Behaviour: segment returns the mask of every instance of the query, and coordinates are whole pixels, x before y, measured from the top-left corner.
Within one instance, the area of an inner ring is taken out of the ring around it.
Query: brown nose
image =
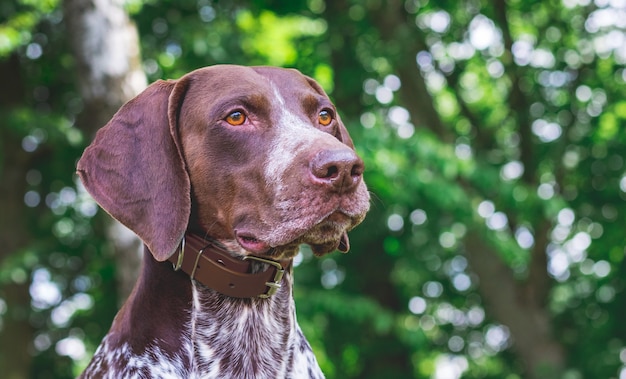
[[[354,190],[361,180],[364,169],[363,161],[359,158],[353,150],[347,148],[341,149],[323,150],[317,153],[310,162],[310,170],[313,175],[314,182],[322,184],[338,192],[348,192]]]

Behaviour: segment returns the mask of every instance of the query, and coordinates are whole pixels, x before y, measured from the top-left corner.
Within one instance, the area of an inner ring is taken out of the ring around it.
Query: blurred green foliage
[[[606,0],[518,1],[339,0],[276,1],[136,0],[125,3],[139,29],[144,69],[150,80],[176,78],[193,69],[217,63],[264,64],[295,67],[317,79],[336,102],[367,167],[366,180],[372,193],[372,209],[364,224],[351,233],[352,252],[317,259],[304,247],[296,271],[296,296],[299,320],[328,378],[533,378],[516,343],[516,331],[502,317],[483,288],[496,280],[473,269],[470,241],[480,240],[491,261],[504,263],[518,289],[533,286],[546,294],[530,304],[548,318],[548,337],[563,350],[562,378],[623,378],[626,372],[626,329],[620,317],[626,312],[624,223],[626,212],[626,131],[626,51],[623,2]],[[27,221],[22,224],[3,219],[3,227],[14,228],[17,248],[2,255],[0,271],[0,331],[8,318],[27,320],[33,331],[31,378],[64,378],[76,376],[107,331],[118,304],[111,248],[96,217],[97,208],[73,177],[75,162],[88,140],[73,124],[83,105],[74,86],[76,69],[67,45],[60,2],[25,0],[0,3],[0,66],[16,69],[15,88],[0,83],[0,178],[16,195]],[[14,309],[9,291],[14,283],[29,283],[30,309]],[[523,295],[502,283],[503,296],[514,299]],[[11,177],[13,166],[23,167],[27,177]],[[37,238],[18,241],[24,229]],[[546,281],[535,280],[536,266]]]

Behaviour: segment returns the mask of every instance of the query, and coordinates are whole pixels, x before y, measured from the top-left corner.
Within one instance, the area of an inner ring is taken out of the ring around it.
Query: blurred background
[[[348,255],[333,254],[317,260],[305,247],[297,258],[295,294],[299,320],[328,378],[543,378],[626,378],[626,264],[624,260],[626,240],[626,0],[468,0],[291,0],[216,1],[210,0],[3,0],[0,4],[0,374],[5,379],[75,377],[87,363],[134,282],[139,264],[137,241],[96,206],[75,178],[75,163],[97,129],[105,124],[118,107],[158,78],[177,78],[194,68],[221,63],[294,67],[318,80],[335,101],[367,166],[365,178],[372,193],[372,209],[366,221],[351,234],[352,250]]]

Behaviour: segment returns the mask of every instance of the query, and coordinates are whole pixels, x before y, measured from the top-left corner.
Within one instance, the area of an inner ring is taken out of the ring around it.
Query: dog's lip
[[[238,244],[245,250],[254,255],[265,255],[275,253],[284,252],[286,248],[291,249],[295,246],[302,244],[308,244],[318,255],[322,255],[331,251],[336,250],[344,253],[349,250],[349,240],[347,234],[351,218],[341,211],[336,210],[322,218],[319,222],[295,235],[293,235],[288,240],[272,242],[255,233],[247,228],[235,228],[234,233]],[[329,226],[333,224],[341,229],[335,238],[318,240],[310,238],[309,232],[319,227]]]
[[[235,232],[236,237],[237,241],[241,247],[250,252],[254,254],[265,254],[271,249],[270,245],[260,240],[250,233],[244,232]]]
[[[340,239],[339,243],[336,249],[343,253],[347,253],[350,249],[350,245],[349,240],[347,233],[347,232],[344,231],[341,236]]]
[[[309,245],[316,256],[321,256],[334,251],[338,251],[342,253],[347,253],[350,248],[349,239],[346,231],[344,231],[338,239],[322,243],[309,243]]]

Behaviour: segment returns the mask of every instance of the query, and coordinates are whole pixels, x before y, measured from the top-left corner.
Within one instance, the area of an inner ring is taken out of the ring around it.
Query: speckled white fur
[[[133,294],[121,311],[81,378],[164,378],[319,379],[324,377],[310,346],[297,323],[293,297],[291,268],[286,272],[280,289],[269,299],[227,297],[194,281],[182,273],[173,271],[164,260],[168,252],[150,256],[150,249],[146,243],[144,269]],[[265,115],[271,115],[272,128],[263,129],[259,136],[272,139],[263,144],[262,160],[255,163],[252,177],[267,189],[268,205],[248,215],[254,225],[254,238],[278,249],[273,259],[290,258],[300,242],[328,248],[328,242],[342,243],[346,232],[361,222],[369,207],[369,196],[365,185],[359,176],[348,192],[322,184],[312,176],[311,161],[319,151],[352,148],[351,144],[318,128],[297,102],[314,99],[310,88],[302,93],[303,99],[290,99],[287,94],[300,95],[293,88],[303,83],[287,75],[276,75],[282,82],[271,83],[271,75],[256,75],[249,69],[224,66],[198,70],[189,76],[209,80],[211,71],[222,70],[225,74],[244,75],[251,84],[266,78],[271,86],[260,85],[258,93],[272,105]],[[199,217],[204,218],[194,226],[211,233],[206,223],[222,222],[219,213],[201,213],[203,203],[197,203]],[[221,241],[235,255],[247,254],[231,236],[229,241]],[[84,174],[90,170],[110,167],[87,159],[81,169]],[[174,84],[162,82],[156,85],[162,91],[150,92],[150,96],[159,95]],[[163,235],[168,223],[160,219],[153,226]],[[195,182],[190,174],[189,180],[202,188],[202,179]],[[191,101],[191,107],[201,108],[204,104]],[[109,148],[102,147],[87,154],[88,159],[96,152]],[[209,158],[202,156],[192,159],[188,155],[188,162]],[[127,127],[125,120],[112,126]],[[137,232],[146,230],[130,227],[143,238],[148,238]],[[213,177],[202,170],[198,165],[204,177]],[[187,94],[198,93],[184,87]],[[108,191],[99,199],[109,199]],[[177,212],[181,206],[172,207],[171,212]],[[182,79],[179,83],[190,85],[188,80]],[[178,170],[183,166],[174,165],[171,170]],[[253,267],[251,272],[258,272],[261,267]],[[258,68],[259,73],[270,69]]]
[[[155,341],[145,352],[134,356],[127,343],[114,347],[106,337],[98,349],[90,366],[83,374],[83,378],[161,378],[165,379],[184,378],[210,379],[215,378],[266,379],[288,378],[293,379],[319,379],[324,378],[315,357],[296,320],[295,307],[291,291],[292,282],[291,275],[286,275],[283,289],[270,299],[236,299],[226,297],[192,281],[192,302],[189,312],[189,320],[181,327],[182,341],[179,352],[174,355],[168,354],[159,347],[159,341]],[[99,373],[105,367],[106,374]]]

